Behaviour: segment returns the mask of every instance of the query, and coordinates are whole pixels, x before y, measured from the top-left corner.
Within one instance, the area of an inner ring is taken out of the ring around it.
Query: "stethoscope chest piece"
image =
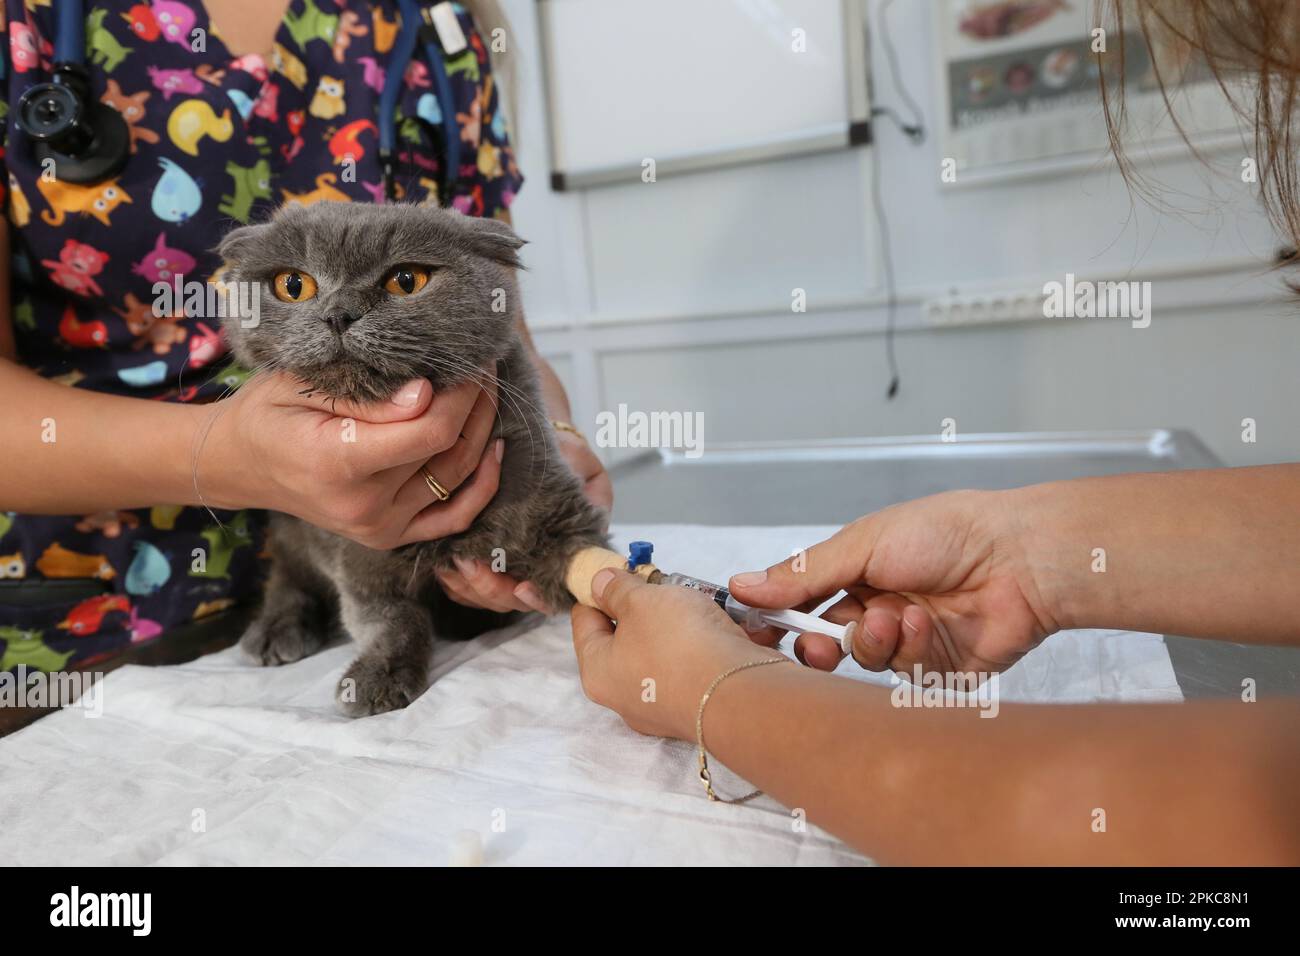
[[[99,182],[116,176],[125,165],[130,149],[129,127],[119,112],[89,96],[88,91],[79,88],[82,78],[75,69],[57,69],[54,81],[33,85],[20,96],[16,118],[17,125],[33,140],[33,156],[42,167],[50,160],[54,165],[53,174],[60,180],[76,183]]]

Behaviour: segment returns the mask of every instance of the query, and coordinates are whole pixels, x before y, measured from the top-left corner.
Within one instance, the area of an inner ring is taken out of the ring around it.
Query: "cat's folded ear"
[[[265,229],[266,225],[246,225],[232,230],[225,235],[217,247],[217,252],[223,261],[232,264],[237,264],[243,260],[247,251],[260,232]]]
[[[511,268],[523,268],[517,252],[526,242],[517,235],[509,224],[497,219],[458,215],[462,230],[467,234],[472,248],[478,254]]]

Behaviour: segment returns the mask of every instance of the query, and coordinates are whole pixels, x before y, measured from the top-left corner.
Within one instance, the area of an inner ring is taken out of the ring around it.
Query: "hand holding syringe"
[[[839,642],[845,656],[851,655],[851,631],[845,627],[808,614],[790,609],[767,609],[751,607],[736,600],[724,586],[679,573],[661,574],[659,583],[683,586],[702,592],[727,613],[730,618],[749,631],[756,631],[765,626],[802,633],[813,632],[827,635]]]

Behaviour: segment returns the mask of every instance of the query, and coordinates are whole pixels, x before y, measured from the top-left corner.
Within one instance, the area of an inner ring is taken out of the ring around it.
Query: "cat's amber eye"
[[[286,270],[278,273],[272,282],[274,293],[277,298],[286,302],[300,302],[312,299],[316,295],[317,285],[313,277],[306,273],[295,270]]]
[[[392,271],[387,277],[384,283],[385,290],[394,295],[403,296],[412,295],[424,288],[429,279],[429,270],[425,268],[416,266],[400,266]]]

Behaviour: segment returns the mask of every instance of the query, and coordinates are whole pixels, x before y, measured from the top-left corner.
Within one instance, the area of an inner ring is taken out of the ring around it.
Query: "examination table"
[[[124,666],[105,677],[102,717],[65,709],[0,740],[0,815],[9,834],[0,862],[88,864],[445,864],[476,846],[486,864],[857,864],[867,860],[765,796],[745,806],[710,804],[697,780],[693,745],[642,737],[582,696],[566,619],[532,618],[467,643],[439,645],[432,688],[404,711],[354,721],[336,714],[331,694],[354,650],[342,644],[285,668],[258,668],[241,660],[236,647],[169,667]],[[635,537],[653,540],[660,566],[715,579],[782,559],[866,510],[947,487],[999,487],[1070,475],[1214,465],[1200,444],[1177,432],[1101,436],[976,436],[948,446],[928,439],[717,447],[695,462],[672,454],[643,456],[613,468],[619,503],[618,546]],[[1221,650],[1153,635],[1083,630],[1049,640],[1001,677],[1001,701],[1179,701],[1186,695],[1232,691],[1239,672],[1258,679],[1261,695],[1286,682],[1294,689],[1296,655],[1259,658],[1230,644]],[[723,792],[740,793],[745,783],[721,770],[714,781]],[[840,667],[846,677],[889,684],[888,677],[864,674],[849,662]]]

